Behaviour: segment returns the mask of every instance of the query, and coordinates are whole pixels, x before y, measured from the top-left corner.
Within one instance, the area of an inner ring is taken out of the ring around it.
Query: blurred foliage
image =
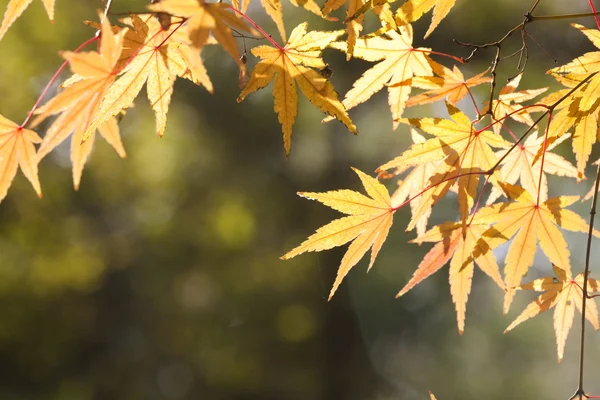
[[[270,92],[265,89],[237,105],[237,68],[222,50],[208,47],[203,55],[216,90],[213,96],[187,82],[177,82],[165,138],[153,137],[153,117],[146,101],[141,98],[121,123],[128,159],[122,162],[106,143],[98,141],[78,192],[73,192],[67,144],[42,161],[39,171],[45,197],[39,201],[23,177],[19,176],[0,208],[0,398],[5,399],[405,399],[425,399],[429,388],[444,400],[568,397],[573,390],[576,371],[575,334],[570,338],[564,363],[556,365],[550,317],[536,319],[505,336],[501,333],[511,319],[501,316],[502,294],[478,273],[469,306],[466,333],[459,338],[444,270],[399,301],[393,296],[412,273],[427,249],[406,243],[412,236],[401,233],[408,216],[406,210],[399,211],[391,234],[371,274],[364,276],[364,260],[351,274],[331,303],[326,301],[343,249],[282,262],[277,258],[333,216],[329,209],[296,197],[295,192],[361,187],[349,166],[371,171],[400,152],[409,143],[405,126],[393,132],[384,94],[351,112],[362,134],[354,138],[340,123],[320,124],[321,115],[301,100],[291,157],[286,161]],[[74,48],[94,32],[80,21],[93,18],[100,2],[57,1],[56,22],[50,25],[39,2],[31,6],[0,44],[0,113],[16,121],[25,115],[61,61],[57,50]],[[452,43],[452,38],[475,42],[495,40],[520,21],[530,5],[519,1],[488,2],[463,0],[424,45],[465,57],[469,51]],[[530,59],[522,87],[538,87],[552,84],[542,73],[554,65],[546,51],[561,63],[591,47],[563,21],[532,24],[531,32],[545,50],[530,42]],[[357,60],[346,64],[342,54],[328,49],[325,54],[335,72],[331,80],[343,94],[367,65]],[[337,26],[284,3],[287,29],[308,18],[312,29],[333,29]],[[587,11],[584,6],[542,0],[538,13]],[[486,68],[493,55],[483,52],[462,68],[474,74]],[[145,1],[114,0],[114,13],[143,9]],[[454,218],[454,205],[440,203],[432,223]],[[250,12],[268,31],[275,32],[274,26],[255,3]],[[507,61],[500,69],[502,79],[515,74],[514,61]],[[597,362],[600,351],[595,341],[589,342],[590,365]],[[429,22],[425,19],[415,26],[418,47]],[[572,243],[575,265],[580,265],[581,237]],[[437,106],[408,111],[409,115],[440,112]],[[587,188],[563,185],[560,190],[583,193]],[[548,269],[547,262],[539,256],[537,269]],[[376,28],[376,21],[369,15],[366,28]],[[488,88],[478,88],[477,95],[483,100]],[[600,392],[600,382],[585,389]],[[523,295],[514,310],[528,301]]]

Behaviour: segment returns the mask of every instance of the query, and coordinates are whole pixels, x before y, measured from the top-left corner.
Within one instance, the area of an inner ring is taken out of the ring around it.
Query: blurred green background
[[[429,247],[408,244],[415,234],[403,232],[408,220],[408,210],[398,211],[389,237],[371,273],[365,276],[366,260],[355,267],[330,303],[326,299],[345,248],[280,262],[279,257],[338,214],[328,208],[295,196],[297,191],[321,191],[342,188],[361,189],[350,165],[368,172],[400,153],[410,143],[406,126],[393,131],[384,91],[350,113],[361,132],[355,138],[339,123],[320,124],[322,116],[302,97],[289,159],[285,158],[270,86],[237,105],[237,68],[223,50],[213,45],[202,54],[215,87],[214,96],[186,81],[177,81],[165,137],[154,137],[154,120],[143,94],[120,124],[128,158],[123,162],[106,143],[98,139],[78,192],[72,190],[68,142],[42,161],[39,172],[45,197],[40,201],[20,172],[0,209],[0,399],[88,400],[95,399],[426,399],[430,388],[440,400],[474,399],[567,398],[575,391],[577,370],[578,314],[562,365],[557,363],[551,314],[543,315],[503,336],[502,331],[534,295],[520,293],[508,317],[501,314],[502,292],[477,270],[467,312],[467,327],[462,337],[457,334],[454,308],[449,293],[446,267],[401,299],[394,299]],[[0,43],[0,114],[21,121],[62,60],[57,51],[75,48],[94,32],[80,21],[95,20],[100,1],[57,0],[56,22],[50,25],[40,2],[35,1]],[[415,44],[466,57],[468,51],[452,43],[452,38],[479,43],[497,39],[521,20],[533,1],[461,1],[426,43],[422,39],[431,15],[416,24]],[[555,65],[548,53],[561,64],[594,47],[565,21],[533,23],[528,30],[545,50],[529,40],[530,58],[522,86],[530,89],[554,84],[543,72]],[[343,54],[327,49],[324,57],[334,70],[332,80],[341,95],[369,65],[357,59],[346,64]],[[310,29],[339,29],[339,24],[322,21],[284,0],[287,31],[306,19]],[[598,338],[589,333],[586,390],[600,394]],[[536,14],[588,12],[588,1],[568,2],[542,0]],[[589,190],[592,178],[580,184],[550,177],[551,194],[582,194]],[[569,235],[574,271],[581,272],[585,235]],[[485,69],[494,55],[491,50],[481,52],[463,70],[468,77]],[[456,218],[455,198],[436,206],[432,224]],[[275,26],[256,1],[249,14],[277,38]],[[145,1],[113,0],[112,12],[141,11]],[[443,105],[410,109],[407,116],[443,115]],[[517,73],[514,58],[500,65],[499,82]],[[540,254],[529,277],[549,274],[548,261]],[[489,89],[480,86],[475,92],[482,103]],[[520,46],[518,37],[506,47],[506,55]],[[367,32],[376,28],[374,16],[367,17]],[[567,143],[558,151],[573,160]],[[590,204],[574,207],[584,216]],[[460,104],[474,117],[468,101]],[[593,27],[593,19],[577,21]]]

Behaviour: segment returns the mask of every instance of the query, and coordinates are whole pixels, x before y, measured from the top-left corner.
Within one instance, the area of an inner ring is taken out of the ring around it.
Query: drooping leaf
[[[330,249],[352,241],[340,264],[335,282],[330,293],[330,299],[352,267],[358,263],[368,250],[372,248],[369,269],[372,267],[377,255],[386,239],[393,220],[394,209],[391,205],[391,200],[386,188],[375,179],[354,168],[370,198],[358,192],[347,190],[332,191],[323,193],[298,193],[303,197],[318,201],[338,211],[348,215],[332,222],[320,228],[303,243],[281,257],[284,261],[308,251],[321,251]]]
[[[408,0],[399,8],[396,14],[397,25],[415,22],[431,9],[434,8],[432,19],[432,21],[424,37],[427,38],[447,15],[455,4],[456,0]]]
[[[397,297],[402,296],[415,286],[440,269],[450,260],[449,280],[452,299],[456,307],[459,334],[463,334],[466,314],[466,306],[470,292],[474,269],[474,262],[479,266],[481,270],[491,277],[500,288],[504,287],[493,252],[482,236],[490,225],[486,223],[480,223],[476,222],[466,225],[461,222],[449,222],[434,227],[430,230],[412,241],[420,244],[424,242],[437,242],[434,246],[425,256],[410,280],[398,294]]]
[[[0,26],[0,40],[2,39],[8,29],[15,21],[25,10],[31,3],[32,0],[10,0],[6,8],[2,22]],[[42,0],[42,2],[48,15],[48,17],[52,22],[54,19],[54,8],[55,0]]]
[[[19,167],[31,184],[40,198],[42,194],[38,176],[38,162],[35,150],[34,143],[41,143],[42,139],[33,131],[28,129],[22,128],[17,124],[0,115],[0,201],[5,198]]]
[[[85,164],[93,148],[96,127],[91,133],[89,140],[82,144],[82,138],[108,89],[115,82],[117,64],[122,51],[124,31],[113,32],[107,17],[103,19],[101,34],[100,52],[65,52],[61,54],[67,60],[74,74],[72,78],[73,83],[66,85],[66,88],[36,111],[39,115],[35,122],[36,124],[51,115],[60,114],[49,127],[37,154],[38,160],[43,158],[73,133],[71,144],[71,157],[74,188],[78,189]],[[118,124],[113,117],[96,126],[100,133],[123,159],[126,154],[120,138]]]
[[[263,45],[255,47],[251,50],[252,54],[262,59],[252,71],[250,79],[239,95],[237,102],[243,101],[249,94],[265,87],[273,80],[274,109],[282,126],[284,146],[286,155],[290,153],[292,129],[297,114],[298,100],[296,84],[311,103],[322,111],[341,121],[353,133],[357,133],[356,127],[352,122],[332,85],[329,80],[315,69],[321,70],[327,67],[321,57],[321,50],[344,33],[340,30],[327,32],[315,31],[307,32],[307,23],[302,23],[293,30],[285,47],[279,48]]]
[[[566,340],[573,322],[575,308],[582,312],[584,275],[580,274],[573,279],[570,271],[553,266],[556,278],[550,277],[537,279],[529,283],[518,286],[516,290],[531,290],[543,292],[536,300],[529,304],[521,314],[506,328],[505,333],[511,330],[521,323],[555,307],[554,316],[554,328],[556,336],[558,360],[562,362]],[[587,298],[586,303],[586,318],[596,330],[600,329],[598,310],[593,298]],[[592,278],[588,278],[587,285],[588,294],[600,291],[600,285],[598,281]]]
[[[191,43],[195,48],[200,49],[206,44],[209,39],[210,32],[218,42],[230,55],[241,66],[239,50],[231,28],[245,32],[251,32],[251,30],[245,22],[236,16],[232,10],[230,5],[218,2],[216,3],[206,2],[203,0],[162,0],[158,3],[152,4],[147,7],[154,12],[167,13],[171,15],[186,18],[186,25]]]
[[[131,105],[145,84],[147,88],[148,99],[155,113],[156,121],[156,135],[163,136],[166,125],[167,114],[176,77],[188,74],[189,70],[184,59],[179,51],[180,45],[172,41],[168,31],[164,31],[158,21],[152,17],[147,17],[145,21],[133,14],[131,20],[134,29],[127,31],[123,45],[123,50],[118,65],[121,75],[105,92],[101,102],[83,136],[84,141],[88,139],[95,129]]]
[[[492,250],[514,237],[508,251],[505,262],[505,282],[507,289],[504,305],[504,313],[508,312],[511,303],[514,296],[514,288],[519,285],[533,262],[538,242],[544,253],[551,262],[566,273],[570,273],[570,252],[563,236],[558,227],[575,232],[588,232],[588,226],[581,216],[565,208],[578,200],[579,196],[564,196],[552,198],[542,202],[538,202],[522,187],[501,183],[506,194],[512,201],[494,204],[481,209],[478,213],[477,222],[495,224],[482,235]],[[594,230],[594,236],[600,236],[600,232]]]

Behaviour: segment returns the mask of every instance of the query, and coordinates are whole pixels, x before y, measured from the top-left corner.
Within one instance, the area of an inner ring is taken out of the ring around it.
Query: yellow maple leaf
[[[515,147],[509,154],[505,156],[499,170],[500,180],[506,183],[515,185],[519,180],[521,186],[530,193],[536,193],[540,192],[540,201],[545,201],[548,196],[548,187],[546,174],[576,178],[577,176],[577,169],[568,161],[561,156],[550,151],[569,137],[565,135],[546,148],[544,159],[544,172],[541,177],[541,185],[540,187],[541,161],[535,157],[543,146],[544,136],[539,137],[535,134],[531,134],[520,146]],[[502,188],[494,186],[487,201],[487,205],[491,204],[503,194]],[[498,158],[503,157],[507,150],[496,152]]]
[[[566,208],[578,200],[580,196],[564,196],[552,198],[543,202],[533,199],[529,193],[521,187],[500,183],[506,194],[512,201],[493,204],[478,211],[476,220],[481,223],[488,223],[495,224],[482,235],[492,250],[514,237],[508,251],[505,262],[505,282],[507,289],[504,304],[504,313],[508,312],[511,303],[514,296],[514,288],[519,284],[533,263],[538,241],[543,252],[553,264],[570,274],[570,253],[566,242],[558,226],[570,231],[579,232],[588,232],[589,227],[583,218]],[[600,232],[594,229],[594,235],[600,237]]]
[[[231,28],[241,31],[250,32],[252,31],[247,24],[235,15],[231,9],[230,5],[222,3],[212,3],[201,0],[161,0],[160,2],[147,6],[150,10],[169,14],[187,19],[186,25],[191,43],[195,48],[200,49],[206,44],[209,39],[210,32],[218,42],[232,57],[241,67],[240,57],[238,47]]]
[[[387,189],[375,179],[354,168],[370,198],[353,190],[341,190],[322,193],[298,193],[303,197],[318,201],[338,211],[348,215],[332,222],[320,228],[304,242],[281,257],[284,261],[308,251],[321,251],[340,246],[352,241],[340,264],[335,282],[329,296],[330,300],[344,278],[353,266],[357,264],[367,251],[372,248],[370,261],[368,269],[372,267],[377,255],[386,239],[393,221],[393,215],[395,210],[391,205],[391,200]]]
[[[429,180],[435,174],[443,160],[416,164],[405,178],[398,181],[398,187],[391,196],[392,206],[398,207],[411,198],[410,205],[411,211],[415,225],[417,235],[420,236],[425,233],[428,220],[432,212],[430,197],[422,194],[423,190],[429,185]],[[425,143],[427,140],[412,127],[410,129],[413,143]],[[397,169],[394,174],[397,175],[402,173],[409,167],[402,167]]]
[[[261,59],[252,72],[250,79],[242,90],[237,101],[242,102],[249,94],[265,87],[273,80],[274,109],[282,126],[284,145],[286,156],[290,153],[292,129],[297,114],[298,96],[296,88],[296,83],[302,92],[314,106],[343,122],[352,133],[357,133],[356,127],[352,122],[332,85],[328,79],[313,68],[321,70],[327,67],[321,57],[321,50],[344,33],[340,30],[327,32],[317,31],[307,32],[307,22],[298,25],[292,32],[288,42],[284,47],[274,47],[263,45],[255,47],[251,50],[252,54]]]
[[[431,90],[419,94],[410,98],[406,103],[406,107],[425,104],[441,100],[445,98],[450,104],[455,105],[469,93],[469,88],[485,83],[491,82],[491,78],[485,76],[489,70],[487,70],[473,77],[466,80],[456,65],[452,70],[429,59],[433,71],[436,76],[432,77],[414,77],[412,80],[412,86]]]
[[[156,118],[156,135],[163,136],[166,125],[167,114],[176,77],[186,75],[189,71],[184,59],[179,51],[179,44],[171,41],[168,32],[163,30],[158,21],[151,16],[144,20],[133,14],[131,20],[134,29],[127,31],[123,44],[123,50],[118,64],[121,75],[106,91],[99,106],[95,111],[94,115],[83,136],[83,141],[87,140],[96,128],[131,105],[145,84],[147,89],[147,95]]]
[[[529,283],[518,286],[516,290],[531,290],[543,292],[535,301],[531,302],[519,316],[506,328],[505,333],[511,330],[521,323],[555,307],[554,316],[554,328],[556,336],[558,361],[562,361],[566,340],[573,322],[575,308],[582,312],[584,274],[579,274],[573,279],[570,271],[553,266],[557,278],[549,277],[537,279]],[[597,307],[593,298],[587,298],[586,303],[586,318],[596,330],[600,329]],[[588,293],[598,292],[600,288],[599,281],[588,277],[587,288]]]
[[[422,17],[422,15],[426,13],[433,8],[434,9],[431,23],[424,37],[427,38],[447,15],[455,4],[457,0],[408,0],[399,8],[396,14],[396,23],[399,25],[413,22]]]
[[[95,114],[103,97],[116,78],[117,64],[122,51],[124,31],[113,32],[107,17],[103,19],[101,34],[100,52],[62,52],[63,57],[68,60],[72,71],[75,75],[66,82],[65,89],[35,112],[41,115],[33,122],[36,124],[51,115],[60,114],[48,129],[37,154],[39,161],[73,133],[71,144],[71,160],[73,167],[73,182],[76,190],[79,186],[84,166],[93,148],[95,129],[88,140],[82,144],[83,135],[91,121],[91,116]],[[111,118],[97,126],[98,131],[123,159],[126,154],[120,137],[118,125],[115,118]]]
[[[509,81],[500,91],[497,99],[492,101],[492,111],[495,120],[503,120],[509,115],[514,120],[529,126],[535,124],[530,114],[532,111],[543,111],[545,108],[525,108],[520,104],[532,99],[545,92],[549,88],[532,89],[516,91],[523,75],[522,72]],[[493,127],[494,132],[499,133],[504,123],[496,123]]]
[[[474,262],[478,265],[482,271],[489,275],[500,288],[504,287],[493,252],[482,236],[490,225],[486,223],[478,223],[475,218],[473,223],[466,225],[461,222],[450,222],[438,225],[410,242],[422,244],[424,242],[437,242],[434,246],[425,256],[410,280],[397,295],[397,298],[405,294],[412,288],[443,267],[450,260],[449,279],[451,295],[456,308],[458,328],[460,335],[464,330],[466,311],[466,306],[470,292],[474,269]]]
[[[2,39],[8,29],[14,22],[25,10],[31,3],[32,0],[10,0],[5,11],[2,23],[0,26],[0,40]],[[49,18],[52,22],[54,19],[54,8],[55,0],[41,0],[45,8]]]
[[[511,146],[503,138],[490,131],[477,131],[467,116],[459,110],[447,102],[446,106],[452,120],[437,118],[418,118],[401,119],[397,122],[408,124],[435,136],[423,143],[414,144],[398,157],[381,166],[378,170],[387,170],[404,166],[417,165],[442,160],[434,174],[429,177],[427,186],[432,188],[423,194],[422,206],[409,225],[408,230],[414,228],[416,222],[415,218],[420,218],[422,214],[447,193],[451,186],[458,182],[458,198],[461,218],[467,218],[474,203],[479,183],[479,174],[490,170],[497,163],[497,158],[491,147],[502,148]],[[489,180],[494,184],[497,180],[493,175]]]
[[[398,125],[397,120],[401,117],[411,90],[411,79],[415,76],[432,76],[433,72],[426,54],[431,50],[426,48],[413,48],[412,44],[413,34],[411,25],[406,25],[399,28],[399,32],[389,31],[381,36],[362,38],[357,40],[354,50],[354,56],[372,62],[381,61],[365,72],[353,85],[353,88],[346,94],[343,103],[346,109],[350,109],[366,101],[387,85],[388,89],[388,100],[392,114],[394,130]],[[335,42],[330,46],[345,52],[349,51],[346,42]]]
[[[40,198],[42,194],[38,176],[38,163],[35,150],[34,143],[41,143],[42,140],[36,132],[28,129],[22,128],[17,124],[0,115],[0,201],[5,198],[19,167],[31,184]]]

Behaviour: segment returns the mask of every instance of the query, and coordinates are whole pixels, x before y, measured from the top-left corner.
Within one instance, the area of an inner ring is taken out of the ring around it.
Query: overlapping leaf
[[[420,18],[426,13],[433,8],[432,21],[425,35],[425,39],[432,33],[439,24],[448,14],[455,4],[457,0],[408,0],[399,8],[396,14],[396,19],[398,25],[414,22]]]
[[[544,143],[544,136],[537,137],[537,135],[531,134],[524,142],[521,146],[516,147],[504,158],[500,167],[500,180],[506,183],[515,184],[519,181],[521,186],[529,193],[540,193],[540,201],[546,201],[548,194],[548,187],[546,174],[575,178],[577,177],[577,169],[568,161],[561,156],[550,151],[569,137],[565,135],[546,148],[543,163],[544,172],[541,176],[541,187],[540,184],[540,178],[542,162],[540,158],[536,158]],[[503,193],[502,189],[497,186],[494,186],[487,201],[488,206],[497,200]],[[507,150],[496,152],[498,158],[503,157]]]
[[[247,32],[251,31],[247,24],[235,15],[228,4],[222,3],[212,3],[201,0],[161,0],[160,2],[148,6],[150,10],[169,14],[175,16],[185,18],[190,41],[195,48],[200,49],[208,42],[211,32],[214,37],[241,67],[244,67],[240,61],[239,50],[231,28],[241,31]]]
[[[6,8],[3,19],[2,23],[0,26],[0,40],[2,39],[8,29],[14,22],[25,10],[31,3],[32,0],[10,0]],[[41,0],[45,8],[49,18],[52,22],[54,19],[54,10],[55,0]]]
[[[321,110],[343,122],[352,133],[357,133],[356,127],[352,122],[332,85],[327,78],[314,69],[324,70],[327,66],[321,58],[321,50],[344,33],[340,30],[327,32],[313,31],[307,33],[307,23],[302,23],[293,30],[285,47],[279,48],[263,45],[253,48],[252,54],[262,59],[254,69],[248,82],[239,95],[238,102],[243,101],[249,94],[265,87],[273,80],[274,109],[282,126],[284,145],[286,155],[290,153],[292,129],[297,114],[298,100],[296,84],[312,104]]]
[[[579,196],[564,196],[552,198],[543,202],[538,202],[522,187],[505,184],[501,184],[506,194],[512,201],[494,204],[481,209],[478,213],[477,221],[481,223],[488,223],[495,224],[482,235],[492,250],[514,237],[508,251],[505,262],[505,282],[507,289],[503,310],[507,313],[514,296],[514,288],[519,285],[533,262],[538,242],[544,253],[553,264],[567,273],[570,273],[570,253],[566,242],[558,226],[569,231],[580,232],[588,232],[589,227],[583,218],[566,208],[578,200]],[[600,232],[594,230],[594,235],[600,236]]]
[[[545,92],[548,88],[532,89],[524,90],[520,91],[516,91],[523,75],[519,74],[512,79],[501,89],[497,99],[492,101],[492,110],[495,120],[502,121],[508,116],[514,120],[529,126],[535,124],[530,114],[530,112],[544,110],[544,108],[525,108],[520,104],[534,98]],[[493,126],[494,133],[499,133],[504,123],[498,123]]]
[[[424,242],[433,242],[437,244],[427,253],[410,280],[398,294],[397,297],[402,296],[415,286],[440,269],[450,260],[449,277],[450,289],[453,301],[456,307],[458,327],[459,333],[463,334],[466,314],[466,306],[471,289],[475,263],[502,288],[504,287],[494,255],[491,248],[482,237],[483,233],[488,230],[489,224],[476,222],[469,224],[449,222],[435,227],[412,241],[420,244]]]
[[[115,80],[118,60],[121,54],[125,31],[114,33],[107,19],[103,20],[101,35],[100,52],[82,52],[78,53],[64,52],[63,57],[68,60],[74,74],[69,85],[61,92],[36,111],[40,115],[36,123],[51,115],[60,114],[48,129],[38,153],[38,159],[41,159],[73,133],[71,144],[71,158],[73,174],[73,182],[76,190],[79,186],[84,166],[92,150],[94,142],[94,131],[87,142],[82,143],[83,135],[90,123],[92,117],[96,112],[104,95]],[[97,126],[99,132],[121,157],[125,157],[125,152],[120,138],[119,129],[115,118],[111,118]]]
[[[599,130],[597,121],[600,113],[600,102],[598,101],[600,90],[600,51],[587,53],[562,66],[551,69],[548,73],[552,74],[562,83],[569,87],[573,87],[591,74],[596,74],[565,101],[562,110],[554,116],[549,133],[550,143],[573,126],[575,127],[573,135],[573,150],[577,159],[577,168],[579,172],[579,178],[583,177],[585,167],[590,156],[593,144],[596,143]],[[596,29],[589,29],[577,24],[572,25],[582,32],[596,47],[600,49],[600,32]]]
[[[431,50],[426,48],[413,48],[412,44],[413,34],[411,25],[407,25],[399,28],[400,32],[390,31],[381,36],[362,38],[357,40],[354,50],[354,56],[372,62],[381,61],[368,70],[353,84],[353,88],[346,94],[343,103],[346,109],[350,109],[364,102],[387,85],[388,89],[388,100],[394,122],[394,129],[399,125],[396,121],[402,114],[411,91],[411,79],[415,76],[432,76],[433,72],[426,54]],[[330,46],[345,52],[349,51],[346,42],[335,42]]]
[[[0,115],[0,201],[5,198],[19,167],[31,184],[40,198],[42,194],[38,176],[38,161],[36,155],[34,143],[39,143],[43,140],[34,131],[22,128],[17,124]]]
[[[131,20],[134,30],[128,30],[124,41],[122,54],[118,64],[122,74],[107,90],[90,124],[83,135],[83,141],[87,140],[97,127],[130,106],[146,82],[148,98],[156,117],[156,134],[161,137],[164,133],[168,109],[176,76],[181,76],[189,74],[189,70],[184,59],[179,51],[180,45],[171,40],[169,35],[153,17],[148,17],[145,21],[133,14]]]
[[[320,228],[299,246],[284,255],[282,259],[289,259],[305,252],[312,251],[321,251],[340,246],[352,241],[340,264],[335,282],[329,296],[332,297],[344,278],[353,266],[357,264],[367,251],[372,248],[369,269],[371,268],[387,236],[393,221],[393,214],[396,210],[392,207],[390,197],[386,188],[375,179],[354,168],[370,198],[358,192],[347,190],[332,191],[323,193],[298,193],[304,197],[318,201],[338,211],[348,215],[332,222]]]
[[[540,278],[529,283],[518,286],[517,290],[531,290],[543,292],[537,299],[528,305],[525,309],[506,329],[505,333],[511,330],[521,323],[544,312],[554,308],[554,328],[556,336],[558,360],[562,362],[566,340],[573,323],[574,313],[576,307],[581,313],[583,305],[583,296],[584,274],[579,274],[573,279],[570,271],[553,266],[557,279],[553,277]],[[600,329],[598,310],[593,298],[588,298],[586,302],[586,318],[596,330]],[[592,278],[587,279],[587,292],[591,293],[600,291],[600,285],[598,281]]]
[[[411,199],[410,204],[411,211],[415,224],[417,235],[420,236],[425,233],[428,220],[431,214],[431,205],[425,204],[430,198],[422,193],[429,184],[430,177],[434,175],[440,164],[443,160],[416,164],[404,179],[398,181],[398,187],[391,196],[392,205],[396,207]],[[414,143],[425,143],[426,139],[411,127],[411,136]],[[394,176],[403,173],[408,167],[403,167],[394,172]]]
[[[438,161],[442,160],[434,174],[429,177],[427,186],[432,188],[423,194],[422,205],[407,229],[412,229],[420,217],[433,205],[448,192],[451,186],[458,182],[458,196],[461,218],[466,218],[473,207],[481,174],[490,171],[498,160],[491,147],[500,148],[508,147],[509,143],[491,131],[477,131],[467,116],[449,103],[445,103],[452,120],[437,118],[412,118],[399,120],[399,122],[408,124],[435,136],[424,143],[415,144],[395,159],[383,165],[378,169],[383,170]],[[495,183],[493,175],[489,180]]]
[[[430,60],[431,67],[436,76],[432,77],[414,77],[412,80],[412,86],[431,90],[429,90],[412,97],[406,102],[406,107],[425,104],[445,99],[451,104],[454,105],[469,93],[470,88],[485,83],[491,82],[491,78],[484,76],[489,72],[487,70],[473,77],[466,80],[458,67],[454,66],[452,70],[442,65]]]

